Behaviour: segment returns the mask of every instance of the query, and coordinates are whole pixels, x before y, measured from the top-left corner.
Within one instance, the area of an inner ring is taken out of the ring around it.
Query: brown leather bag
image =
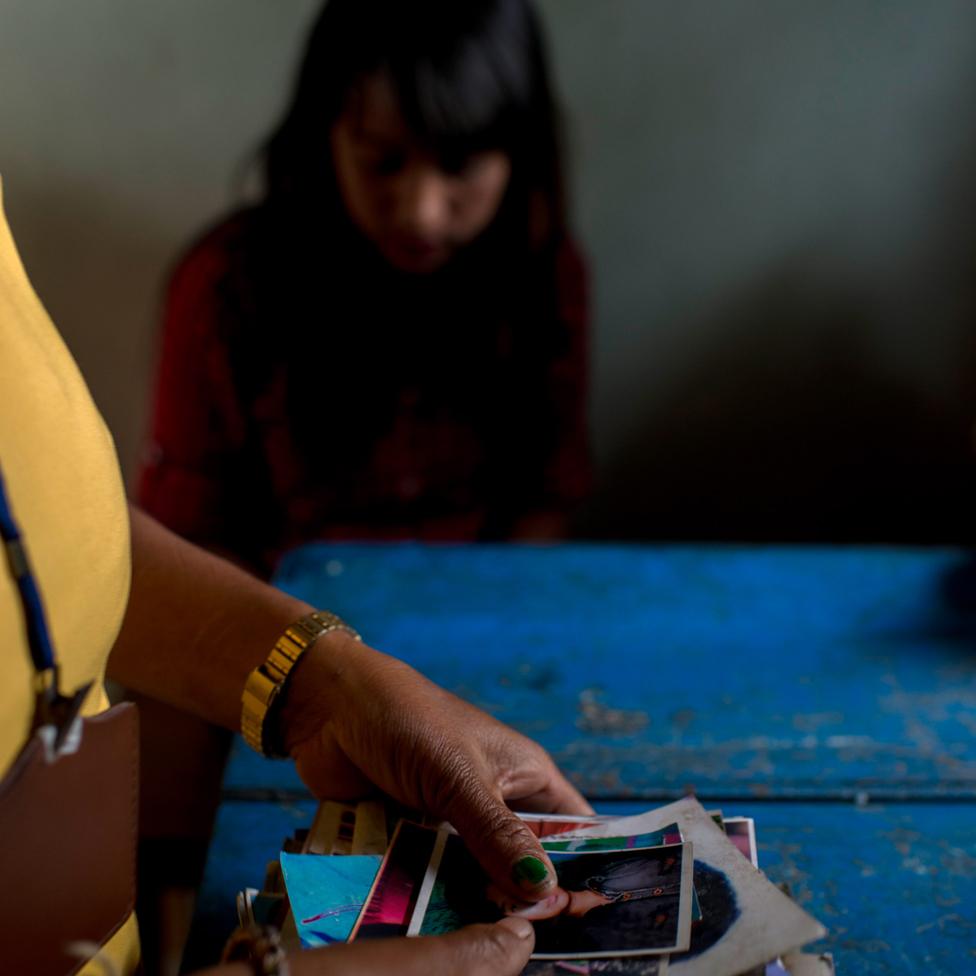
[[[135,908],[138,797],[138,714],[134,705],[125,702],[81,722],[81,741],[77,751],[48,761],[42,741],[35,733],[0,784],[0,968],[4,973],[59,976],[76,972],[84,963],[69,952],[70,943],[80,941],[102,945],[117,932]]]

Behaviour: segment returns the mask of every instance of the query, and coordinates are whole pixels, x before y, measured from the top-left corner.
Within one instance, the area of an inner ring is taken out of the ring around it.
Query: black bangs
[[[289,109],[264,148],[266,199],[272,203],[319,200],[327,207],[341,205],[334,185],[330,185],[331,157],[324,137],[362,81],[378,74],[388,77],[408,129],[435,152],[448,170],[463,166],[472,153],[496,148],[509,154],[513,164],[513,195],[518,195],[520,234],[530,234],[530,200],[544,199],[549,238],[563,227],[562,177],[559,156],[557,120],[539,25],[529,0],[328,0],[312,29]]]
[[[414,30],[403,31],[385,61],[409,128],[442,153],[459,155],[497,147],[516,154],[531,128],[533,93],[539,89],[540,58],[533,48],[533,36],[526,8],[520,3],[454,2],[449,5],[437,3],[403,4],[415,11]],[[418,15],[425,7],[426,18]]]

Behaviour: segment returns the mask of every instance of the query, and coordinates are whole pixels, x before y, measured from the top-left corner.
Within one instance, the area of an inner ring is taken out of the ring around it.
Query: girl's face
[[[483,151],[457,160],[436,157],[408,128],[398,106],[392,86],[382,74],[366,78],[347,99],[345,108],[331,129],[330,143],[339,191],[351,221],[395,269],[423,275],[443,267],[457,251],[477,238],[497,214],[511,177],[511,161],[501,150]]]

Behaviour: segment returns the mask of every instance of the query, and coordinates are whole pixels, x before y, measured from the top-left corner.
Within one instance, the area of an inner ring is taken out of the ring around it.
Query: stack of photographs
[[[764,876],[759,867],[755,825],[750,818],[721,816],[690,797],[640,815],[622,818],[520,814],[536,834],[557,872],[560,892],[549,918],[534,919],[535,951],[525,973],[531,976],[569,976],[573,974],[628,974],[632,976],[830,976],[834,971],[831,956],[801,953],[799,948],[825,935],[825,929]],[[441,934],[472,923],[494,921],[511,909],[449,825],[427,823],[376,803],[350,805],[323,803],[310,829],[289,840],[280,857],[280,872],[269,867],[269,878],[285,890],[283,932],[301,947],[317,947],[351,940]],[[251,900],[258,905],[269,902],[267,890]]]

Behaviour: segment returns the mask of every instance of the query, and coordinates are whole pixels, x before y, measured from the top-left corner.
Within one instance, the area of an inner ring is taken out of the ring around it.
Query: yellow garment
[[[36,576],[61,669],[62,689],[69,691],[92,679],[96,682],[84,706],[84,714],[96,713],[108,706],[102,682],[107,657],[119,631],[128,596],[130,576],[129,526],[125,495],[112,439],[70,354],[31,287],[16,250],[3,212],[0,186],[0,463],[10,504],[23,534]],[[0,572],[0,768],[4,775],[27,740],[33,709],[32,668],[16,586],[4,560]],[[138,941],[133,917],[105,948],[122,973],[132,971],[138,960]]]

